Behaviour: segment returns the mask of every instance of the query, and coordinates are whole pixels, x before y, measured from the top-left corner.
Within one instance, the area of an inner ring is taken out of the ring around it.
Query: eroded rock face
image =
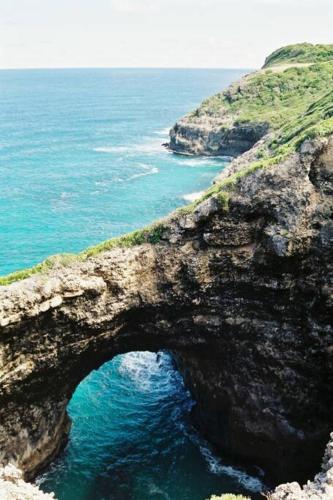
[[[218,116],[210,116],[204,115],[196,117],[186,117],[177,122],[170,132],[170,137],[169,148],[173,151],[181,154],[206,155],[219,155],[236,157],[252,148],[268,131],[269,127],[268,123],[255,123],[251,122],[242,124],[227,124]]]
[[[164,348],[174,352],[182,372],[197,401],[195,416],[197,423],[217,448],[237,459],[261,466],[277,481],[306,480],[317,470],[332,426],[333,395],[332,258],[332,190],[333,142],[332,138],[305,145],[300,153],[284,163],[265,170],[260,170],[242,179],[231,197],[229,211],[225,210],[214,197],[205,201],[192,213],[171,215],[159,244],[115,249],[81,263],[52,271],[49,276],[37,276],[0,289],[0,464],[12,463],[22,469],[29,478],[53,458],[66,440],[70,425],[66,412],[66,406],[79,382],[91,371],[117,354],[135,350],[156,350]]]

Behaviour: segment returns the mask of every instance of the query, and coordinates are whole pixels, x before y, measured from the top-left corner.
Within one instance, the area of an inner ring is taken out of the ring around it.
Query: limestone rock
[[[54,494],[47,494],[42,492],[37,486],[24,482],[22,472],[9,463],[7,466],[0,470],[0,500],[48,500],[55,499]]]
[[[206,116],[192,117],[186,116],[174,125],[170,132],[170,137],[169,148],[173,151],[180,154],[237,156],[247,151],[251,148],[267,133],[269,128],[267,124],[253,123],[233,125],[227,123],[219,116]]]

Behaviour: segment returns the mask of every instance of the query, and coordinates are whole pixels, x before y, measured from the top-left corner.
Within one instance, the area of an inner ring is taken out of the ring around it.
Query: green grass
[[[316,101],[310,104],[304,113],[292,119],[286,121],[285,123],[275,135],[274,139],[269,144],[270,148],[275,152],[289,151],[296,150],[304,140],[327,135],[333,132],[333,90],[331,90]]]
[[[160,241],[166,227],[161,223],[157,222],[152,225],[140,230],[135,231],[116,238],[111,239],[91,247],[77,254],[59,254],[50,257],[33,267],[11,273],[5,276],[0,277],[0,286],[5,286],[17,281],[25,279],[37,274],[46,274],[60,266],[67,266],[76,262],[81,262],[91,257],[96,256],[102,252],[116,248],[123,248],[137,245],[141,245],[145,243],[156,244]]]
[[[167,228],[161,223],[158,222],[154,224],[143,229],[132,232],[116,238],[111,239],[94,246],[90,247],[78,255],[83,259],[95,256],[104,251],[110,250],[117,247],[129,247],[137,245],[141,245],[145,243],[156,244],[160,241],[164,231]]]
[[[230,197],[232,192],[242,178],[260,169],[268,168],[284,161],[293,154],[297,152],[301,144],[306,140],[333,134],[333,89],[307,106],[305,110],[295,115],[289,113],[285,118],[285,120],[281,127],[272,132],[272,136],[257,153],[257,159],[245,167],[221,182],[217,182],[209,189],[204,194],[201,198],[186,208],[187,212],[192,211],[203,201],[214,195],[219,202],[222,208],[227,212]]]
[[[57,255],[51,256],[42,262],[33,267],[11,273],[5,276],[0,276],[0,286],[5,286],[17,281],[25,279],[35,274],[42,273],[44,274],[49,272],[50,270],[62,265],[68,265],[73,262],[78,260],[79,256],[75,254],[61,254]]]
[[[325,94],[328,88],[333,88],[333,62],[314,64],[308,67],[292,67],[280,72],[263,71],[249,75],[240,82],[232,85],[225,91],[205,100],[202,104],[192,115],[193,117],[214,116],[221,119],[221,124],[230,127],[238,124],[251,122],[268,124],[271,130],[277,130],[286,122],[305,112],[309,105]]]
[[[333,60],[333,45],[325,45],[319,44],[315,45],[307,43],[291,45],[280,48],[272,53],[266,60],[264,66],[265,68],[277,65],[293,63],[304,63],[323,62]]]

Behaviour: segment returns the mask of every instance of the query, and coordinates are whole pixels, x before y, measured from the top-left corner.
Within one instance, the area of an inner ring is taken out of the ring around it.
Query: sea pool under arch
[[[117,500],[126,499],[144,500],[149,499],[202,500],[215,492],[258,492],[261,487],[260,480],[226,464],[214,455],[210,447],[191,425],[190,411],[194,403],[186,388],[169,352],[136,351],[117,356],[97,370],[92,371],[78,386],[68,406],[68,410],[73,422],[68,445],[55,462],[37,480],[45,491],[54,491],[59,500],[83,499],[88,500],[109,499]]]

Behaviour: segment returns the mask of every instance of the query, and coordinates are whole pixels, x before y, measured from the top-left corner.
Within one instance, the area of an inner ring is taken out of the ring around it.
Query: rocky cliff
[[[0,462],[17,465],[30,477],[53,458],[66,441],[70,425],[66,412],[66,406],[78,383],[92,370],[119,353],[135,350],[169,349],[174,352],[184,376],[196,399],[195,417],[199,426],[216,447],[235,459],[261,466],[277,481],[308,479],[318,467],[332,426],[333,387],[332,378],[332,191],[333,137],[304,143],[300,151],[281,163],[242,176],[229,194],[228,205],[220,192],[213,193],[196,206],[175,213],[160,225],[158,241],[127,247],[114,248],[87,259],[62,266],[0,289]],[[230,167],[230,176],[244,166],[240,163]]]
[[[280,49],[269,56],[261,70],[247,75],[222,92],[205,100],[196,110],[179,120],[171,130],[169,148],[174,152],[183,154],[237,156],[247,151],[269,132],[287,132],[286,125],[301,117],[301,122],[306,115],[310,105],[314,103],[333,86],[333,51],[330,45],[297,44]],[[299,127],[298,134],[303,130]]]
[[[205,155],[209,155],[237,156],[247,151],[266,134],[269,128],[268,123],[251,123],[235,124],[231,127],[227,127],[218,117],[212,116],[198,116],[197,118],[183,118],[170,130],[170,142],[169,146],[172,151],[182,154]]]

